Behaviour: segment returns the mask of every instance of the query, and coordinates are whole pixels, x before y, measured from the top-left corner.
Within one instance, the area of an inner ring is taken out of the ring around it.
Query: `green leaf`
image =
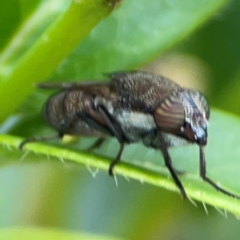
[[[91,234],[83,233],[77,233],[69,232],[57,229],[37,228],[27,228],[20,227],[16,228],[12,228],[2,229],[0,231],[0,238],[6,240],[18,240],[21,235],[21,239],[28,240],[51,240],[55,239],[60,240],[83,240],[81,239],[88,240],[116,240],[120,238],[101,236],[95,236]]]
[[[71,78],[69,79],[80,79],[92,77],[101,77],[103,73],[118,70],[135,68],[147,62],[188,36],[206,21],[217,11],[227,3],[227,0],[202,0],[194,1],[190,0],[180,1],[176,0],[170,1],[151,0],[151,4],[146,0],[129,0],[124,2],[120,8],[112,14],[94,29],[91,33],[57,69],[52,77],[55,79]]]
[[[240,166],[239,158],[240,152],[238,135],[240,134],[240,119],[215,110],[212,113],[209,130],[209,142],[206,151],[206,155],[208,175],[211,179],[230,191],[240,194],[240,188],[238,179]],[[206,203],[218,208],[221,208],[236,215],[240,215],[240,201],[218,192],[206,183],[201,180],[199,176],[198,164],[198,149],[197,145],[190,145],[188,146],[171,149],[171,154],[175,167],[180,170],[186,171],[186,174],[180,177],[189,197],[198,201]],[[148,148],[148,151],[143,147],[136,145],[130,145],[123,157],[123,161],[114,168],[115,173],[173,191],[179,192],[172,180],[169,176],[168,172],[164,166],[160,164],[161,155]],[[41,143],[30,143],[25,145],[25,149],[31,153],[40,154],[49,157],[53,157],[58,160],[74,162],[101,169],[106,170],[108,169],[111,159],[78,151]],[[17,154],[14,159],[20,159],[21,154],[27,159],[29,157],[22,154],[17,149],[22,139],[7,135],[0,135],[1,152],[9,151],[8,155]],[[105,154],[109,155],[109,152],[104,150]],[[110,149],[116,151],[116,147]],[[137,157],[132,153],[138,153]]]

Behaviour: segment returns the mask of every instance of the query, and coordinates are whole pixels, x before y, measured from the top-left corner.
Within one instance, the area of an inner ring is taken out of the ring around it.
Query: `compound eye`
[[[185,112],[184,107],[181,100],[176,96],[168,96],[168,97],[164,99],[156,109],[154,113],[154,118],[156,123],[159,128],[167,132],[174,133],[180,130],[181,128],[184,124],[185,116]]]

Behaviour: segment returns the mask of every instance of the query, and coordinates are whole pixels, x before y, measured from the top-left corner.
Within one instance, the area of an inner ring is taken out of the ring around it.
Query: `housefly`
[[[165,77],[156,75],[152,73],[140,71],[133,71],[129,72],[115,72],[108,75],[110,82],[88,82],[84,83],[80,82],[66,83],[43,83],[39,85],[40,88],[55,89],[60,91],[49,98],[44,108],[44,116],[47,122],[58,132],[58,136],[61,137],[65,134],[100,137],[95,146],[97,146],[107,137],[113,137],[117,138],[120,144],[120,148],[116,157],[109,166],[109,174],[112,175],[114,167],[120,159],[124,148],[124,144],[137,142],[141,141],[145,146],[161,150],[163,155],[165,164],[169,171],[176,185],[179,189],[183,197],[186,198],[187,194],[172,164],[168,148],[189,143],[196,143],[199,147],[200,171],[201,178],[217,190],[229,196],[240,199],[240,197],[220,187],[206,176],[206,164],[204,152],[204,147],[207,143],[207,139],[208,135],[207,131],[210,114],[210,109],[204,96],[196,90],[184,88],[169,79]],[[21,148],[27,142],[38,139],[31,138],[26,140],[21,143]]]

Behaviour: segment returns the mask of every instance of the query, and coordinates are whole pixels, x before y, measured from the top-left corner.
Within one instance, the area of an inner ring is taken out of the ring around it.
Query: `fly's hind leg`
[[[63,135],[59,133],[60,134],[57,134],[49,136],[35,137],[31,137],[24,140],[19,144],[19,149],[22,150],[25,145],[29,143],[36,142],[43,142],[57,139],[61,139],[63,136]]]
[[[98,148],[103,144],[106,139],[103,137],[99,137],[91,146],[86,149],[86,151],[90,152],[91,151]]]

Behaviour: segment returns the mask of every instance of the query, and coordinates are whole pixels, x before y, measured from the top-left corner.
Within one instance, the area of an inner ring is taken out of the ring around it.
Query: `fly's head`
[[[191,142],[194,142],[201,146],[206,145],[207,141],[207,131],[208,121],[210,114],[210,110],[206,100],[203,95],[198,92],[194,90],[186,90],[188,89],[176,92],[171,95],[167,96],[154,111],[154,118],[157,125],[160,129],[166,132],[174,134],[184,138]]]

